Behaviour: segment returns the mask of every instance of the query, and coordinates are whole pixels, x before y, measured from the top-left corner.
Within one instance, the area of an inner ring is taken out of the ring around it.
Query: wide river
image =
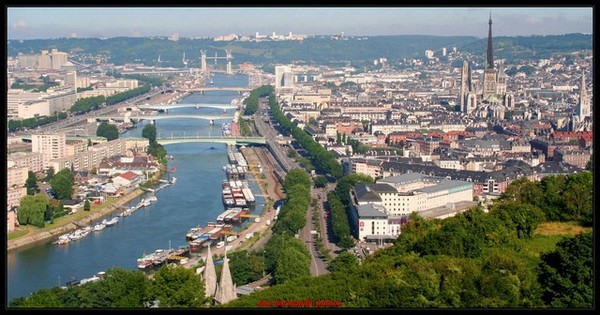
[[[175,158],[169,162],[169,169],[175,166],[177,183],[156,193],[159,200],[148,207],[137,210],[131,216],[119,218],[119,223],[98,232],[91,232],[87,237],[63,246],[53,245],[51,241],[26,248],[13,251],[7,254],[7,301],[17,297],[27,296],[38,290],[65,284],[68,280],[87,278],[113,267],[119,267],[130,270],[137,269],[136,262],[137,258],[156,249],[174,248],[185,244],[185,234],[192,227],[216,220],[217,215],[224,211],[221,196],[221,181],[227,177],[222,167],[228,163],[226,145],[218,143],[188,143],[165,145],[167,152]],[[221,136],[221,124],[232,120],[216,120],[212,127],[208,120],[191,118],[160,119],[156,122],[158,137],[175,136]],[[235,91],[209,91],[204,95],[194,94],[182,99],[179,103],[211,103],[230,104],[233,99],[242,97]],[[248,87],[248,77],[244,75],[234,75],[214,74],[214,86],[231,87]],[[169,114],[187,114],[220,115],[224,114],[223,109],[199,108],[170,109]],[[262,211],[264,200],[255,181],[250,178],[249,183],[256,198],[256,207],[254,213]],[[140,136],[145,122],[141,122],[136,128],[120,136]],[[233,115],[233,109],[228,109],[227,113]],[[135,199],[131,204],[136,204],[140,199]],[[106,217],[116,216],[116,212]]]

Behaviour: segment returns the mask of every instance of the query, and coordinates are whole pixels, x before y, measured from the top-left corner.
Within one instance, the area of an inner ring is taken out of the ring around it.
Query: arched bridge
[[[145,105],[141,105],[137,106],[140,110],[141,109],[161,110],[166,111],[170,109],[181,108],[188,108],[192,107],[199,108],[213,108],[226,110],[229,109],[237,109],[237,106],[228,104],[223,104],[201,103],[196,104],[189,103],[167,104]]]
[[[123,116],[103,116],[95,117],[96,120],[111,121],[124,121],[125,119],[134,120],[151,120],[153,121],[163,119],[191,118],[198,119],[210,120],[211,121],[225,119],[233,119],[233,115],[198,115],[185,114],[181,115],[132,115],[127,117]]]
[[[156,141],[160,144],[165,145],[180,143],[192,143],[196,142],[207,143],[225,143],[229,145],[265,145],[266,141],[264,137],[222,137],[194,136],[184,137],[178,136],[180,137],[157,137]]]

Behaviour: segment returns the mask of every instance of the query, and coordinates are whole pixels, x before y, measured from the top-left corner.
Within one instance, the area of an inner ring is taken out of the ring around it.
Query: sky
[[[264,35],[277,34],[330,35],[343,33],[350,36],[407,35],[470,36],[486,38],[490,13],[493,21],[493,36],[558,35],[572,33],[593,34],[593,7],[372,7],[84,7],[45,7],[7,6],[6,11],[6,30],[8,39],[40,39],[69,37],[88,38],[92,37],[141,36],[166,36],[176,33],[181,37],[210,37],[232,34],[254,36],[257,32]]]

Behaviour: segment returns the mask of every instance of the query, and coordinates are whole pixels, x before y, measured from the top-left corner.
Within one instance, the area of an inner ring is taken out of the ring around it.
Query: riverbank
[[[21,237],[9,240],[7,247],[8,251],[19,249],[55,238],[63,234],[71,232],[77,229],[78,227],[72,220],[66,224],[47,231],[31,232]],[[138,188],[118,198],[115,203],[112,203],[94,211],[90,211],[90,213],[76,221],[78,224],[89,224],[100,219],[102,217],[116,211],[122,211],[121,207],[142,195],[146,192],[139,188]]]

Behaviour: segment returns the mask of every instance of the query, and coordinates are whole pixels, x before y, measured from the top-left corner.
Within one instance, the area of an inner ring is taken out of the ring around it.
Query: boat
[[[116,224],[119,220],[118,217],[113,217],[113,218],[105,222],[104,221],[103,219],[103,224],[105,224],[108,228],[108,226],[112,226]]]
[[[158,200],[156,196],[155,195],[151,195],[153,196],[148,197],[147,201],[151,203],[156,202]]]
[[[93,231],[99,231],[103,230],[106,226],[105,224],[100,223],[98,224],[97,224],[93,227]]]
[[[154,257],[155,256],[154,253],[150,253],[152,254],[145,255],[142,257],[137,259],[137,267],[140,269],[145,269],[152,266],[153,265]]]

